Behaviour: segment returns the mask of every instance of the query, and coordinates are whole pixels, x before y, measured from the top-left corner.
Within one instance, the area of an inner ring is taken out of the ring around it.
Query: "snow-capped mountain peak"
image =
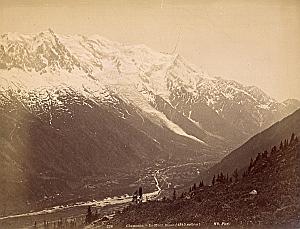
[[[197,123],[200,119],[193,109],[201,104],[209,107],[218,116],[248,134],[252,134],[260,129],[272,124],[274,117],[283,117],[277,113],[285,113],[284,109],[285,105],[278,102],[256,87],[252,86],[245,86],[235,81],[211,77],[202,70],[195,67],[188,63],[184,58],[177,54],[172,55],[156,52],[144,45],[126,45],[111,41],[98,35],[89,36],[77,35],[59,35],[50,30],[34,35],[25,35],[13,33],[2,35],[0,39],[0,81],[2,89],[17,87],[24,91],[29,90],[36,90],[47,87],[58,87],[62,86],[76,90],[86,96],[107,98],[108,91],[115,94],[149,114],[157,113],[157,99],[162,98],[166,104],[185,116],[192,121]],[[144,99],[137,99],[138,95]],[[165,113],[161,109],[159,113]]]

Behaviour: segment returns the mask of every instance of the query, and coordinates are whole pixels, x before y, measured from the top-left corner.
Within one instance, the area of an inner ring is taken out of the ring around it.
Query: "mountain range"
[[[300,102],[292,98],[280,103],[255,86],[245,86],[238,82],[211,76],[189,63],[182,56],[156,52],[143,45],[127,45],[107,40],[101,36],[61,35],[49,30],[44,32],[28,35],[12,33],[0,35],[0,176],[5,184],[0,191],[0,198],[14,200],[25,205],[34,200],[52,197],[62,193],[69,193],[87,184],[89,179],[119,174],[130,174],[161,161],[172,161],[178,163],[193,161],[206,162],[216,162],[254,135],[291,113],[300,107]]]

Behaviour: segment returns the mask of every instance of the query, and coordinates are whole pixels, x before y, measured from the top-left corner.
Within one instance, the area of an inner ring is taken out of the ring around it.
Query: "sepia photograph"
[[[236,229],[300,229],[300,0],[38,0],[0,0],[0,229],[64,229],[121,228]]]

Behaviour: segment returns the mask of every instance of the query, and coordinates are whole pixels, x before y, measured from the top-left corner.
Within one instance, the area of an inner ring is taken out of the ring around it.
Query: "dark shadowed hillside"
[[[141,118],[138,109],[125,104],[116,97],[114,107],[99,103],[79,95],[70,89],[56,91],[60,102],[58,107],[51,104],[41,105],[37,103],[30,108],[37,111],[32,113],[13,92],[9,94],[0,94],[3,102],[0,107],[0,202],[4,203],[0,208],[2,214],[9,213],[11,209],[17,209],[21,211],[25,208],[35,208],[35,201],[40,200],[48,201],[49,203],[60,196],[67,195],[72,195],[76,192],[77,196],[92,192],[97,192],[101,195],[111,193],[111,186],[105,186],[107,181],[122,178],[127,186],[137,178],[137,171],[152,165],[160,160],[187,161],[192,159],[209,160],[209,157],[214,158],[214,154],[209,154],[211,148],[203,144],[202,152],[197,151],[201,143],[176,134],[163,126],[157,125],[150,121],[147,117]],[[114,191],[123,186],[118,179]]]
[[[300,111],[299,109],[289,116],[280,121],[273,125],[269,128],[253,137],[248,141],[221,160],[221,162],[215,165],[209,170],[205,176],[206,180],[210,180],[213,176],[213,175],[221,172],[232,174],[235,169],[241,169],[248,165],[249,160],[252,158],[254,159],[257,153],[263,150],[269,150],[275,145],[282,140],[289,138],[292,132],[299,136],[300,134]]]
[[[202,185],[192,188],[188,191],[182,194],[178,193],[177,198],[172,200],[150,201],[136,205],[132,205],[119,214],[117,214],[111,223],[122,226],[129,224],[158,224],[195,223],[207,226],[218,224],[227,224],[233,226],[245,226],[272,225],[272,227],[287,228],[297,228],[300,224],[300,144],[297,138],[294,138],[286,145],[274,147],[271,152],[259,153],[249,165],[243,177],[239,175],[235,177],[228,177],[222,173],[217,176],[213,186],[208,186]]]

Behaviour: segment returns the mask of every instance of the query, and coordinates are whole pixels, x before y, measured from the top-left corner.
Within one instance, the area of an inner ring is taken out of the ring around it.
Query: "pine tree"
[[[286,138],[284,141],[284,148],[287,148],[288,144],[288,142]]]
[[[176,200],[176,191],[174,187],[173,194],[173,200]]]
[[[96,208],[95,213],[93,216],[93,221],[97,219],[98,219],[98,210]]]
[[[257,155],[254,163],[255,163],[260,160],[261,156],[261,153],[258,153]]]
[[[248,172],[250,172],[252,168],[254,163],[252,158],[251,156],[250,163],[248,168]]]
[[[136,190],[133,194],[132,198],[132,202],[137,203],[138,191]]]
[[[290,141],[290,143],[293,143],[295,139],[295,135],[296,134],[292,133]]]
[[[196,190],[196,183],[194,183],[193,188],[193,190]]]
[[[201,182],[200,180],[199,187],[203,187],[204,185],[203,179]]]
[[[142,187],[139,187],[139,193],[138,191],[139,195],[139,198],[142,199],[143,193]]]
[[[268,156],[268,152],[266,149],[263,154],[263,158],[267,158]],[[277,147],[275,146],[273,147],[274,151],[277,151]]]
[[[281,141],[279,149],[282,150],[283,150],[283,142]]]
[[[238,180],[239,174],[238,176],[238,171],[239,170],[235,169],[233,175],[233,176],[235,180],[236,183]]]
[[[90,205],[89,207],[88,205],[87,215],[86,216],[85,223],[88,224],[92,222],[93,215],[91,209]]]
[[[271,154],[272,153],[277,151],[277,147],[275,146],[273,146],[271,150]]]
[[[224,183],[225,178],[222,172],[221,171],[220,178],[220,182],[223,183]]]
[[[183,199],[184,197],[184,193],[181,193],[181,194],[180,198]]]

